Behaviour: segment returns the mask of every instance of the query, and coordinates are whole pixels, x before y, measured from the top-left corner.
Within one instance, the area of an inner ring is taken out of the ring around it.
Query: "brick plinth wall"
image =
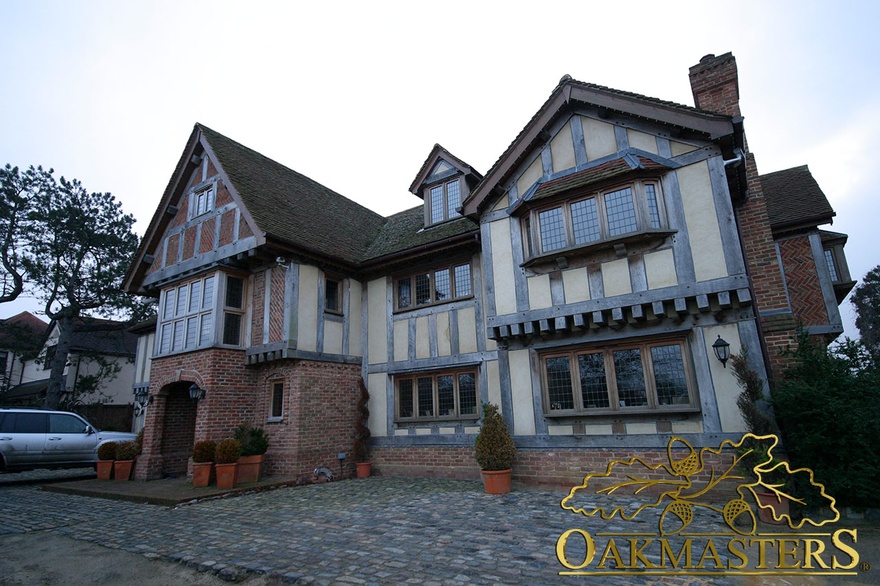
[[[559,489],[569,489],[582,483],[588,473],[604,473],[609,463],[615,460],[628,460],[636,455],[652,466],[669,462],[666,449],[638,449],[626,450],[604,449],[525,449],[519,448],[513,466],[513,480],[527,485]],[[480,470],[475,460],[472,447],[438,446],[421,446],[417,447],[395,447],[373,448],[371,455],[374,473],[381,475],[426,478],[480,479]],[[718,456],[709,453],[704,460],[705,470],[693,477],[694,486],[705,484],[713,467],[717,475],[724,471],[731,462],[733,453]],[[628,474],[636,474],[640,477],[659,480],[671,478],[665,471],[650,471],[643,466],[631,467],[616,466],[611,481],[625,481]],[[720,488],[724,498],[729,498],[734,487],[729,483]],[[679,459],[687,455],[686,450],[674,451],[675,457]],[[599,487],[607,485],[610,481],[594,482]]]

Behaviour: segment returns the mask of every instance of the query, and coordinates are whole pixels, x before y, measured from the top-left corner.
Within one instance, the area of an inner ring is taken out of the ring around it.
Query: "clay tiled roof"
[[[830,223],[835,213],[821,189],[806,165],[763,175],[760,178],[767,205],[768,215],[772,230],[790,229],[815,226]]]
[[[384,224],[383,217],[303,175],[202,125],[198,125],[250,214],[261,230],[295,245],[352,263],[362,257]]]
[[[544,183],[538,188],[531,199],[532,201],[548,197],[557,194],[631,173],[635,170],[650,170],[664,171],[669,168],[665,165],[643,157],[633,157],[638,160],[638,166],[634,167],[624,158],[616,159],[612,161]]]
[[[396,214],[388,218],[378,235],[363,257],[363,261],[373,260],[412,248],[429,244],[478,230],[478,224],[467,218],[461,218],[424,229],[424,207],[420,206]]]

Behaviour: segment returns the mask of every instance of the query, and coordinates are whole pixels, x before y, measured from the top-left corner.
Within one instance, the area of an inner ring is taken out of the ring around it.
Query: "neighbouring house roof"
[[[71,342],[70,351],[75,353],[80,352],[91,352],[104,355],[123,356],[134,356],[137,348],[137,334],[125,329],[118,329],[123,327],[123,323],[111,320],[87,317],[75,319],[73,326],[74,331]],[[117,329],[93,329],[103,327]]]
[[[0,394],[0,399],[4,403],[13,403],[24,404],[32,402],[42,397],[45,393],[49,383],[48,378],[22,384],[12,387],[4,393]]]
[[[29,312],[23,312],[0,321],[0,349],[23,349],[29,345],[33,345],[35,350],[39,348],[39,343],[49,328],[48,324]]]
[[[835,213],[821,189],[806,165],[761,175],[760,178],[767,206],[767,210],[771,228],[774,232],[815,226],[831,223]]]
[[[313,180],[201,124],[197,124],[246,208],[261,230],[294,245],[354,263],[364,255],[384,223],[383,217]]]

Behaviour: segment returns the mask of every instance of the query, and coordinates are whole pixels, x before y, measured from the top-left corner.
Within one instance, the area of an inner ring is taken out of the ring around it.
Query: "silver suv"
[[[109,441],[124,441],[136,439],[135,433],[100,431],[79,415],[71,412],[14,408],[0,408],[0,470],[15,471],[42,468],[63,468],[95,465],[97,461],[97,449],[100,444]]]

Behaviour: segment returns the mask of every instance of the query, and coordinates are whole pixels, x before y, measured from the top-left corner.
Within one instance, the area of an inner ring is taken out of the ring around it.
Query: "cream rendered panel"
[[[570,269],[562,272],[565,300],[567,304],[586,301],[590,300],[590,295],[588,279],[588,273],[586,268]]]
[[[506,210],[509,205],[509,194],[504,194],[492,209],[492,211],[499,211]]]
[[[362,285],[359,281],[349,280],[350,286],[349,318],[348,321],[350,325],[349,330],[349,349],[348,354],[356,356],[362,356],[362,298]]]
[[[388,362],[387,341],[386,302],[386,280],[383,278],[369,281],[367,285],[368,323],[367,339],[368,347],[368,357],[370,364],[384,363]],[[382,392],[384,394],[384,385]]]
[[[613,435],[613,428],[612,424],[586,424],[585,426],[584,435]]]
[[[297,349],[308,351],[317,351],[317,346],[318,294],[318,282],[321,272],[315,267],[308,265],[299,265],[299,281],[298,316]]]
[[[403,361],[408,359],[409,328],[407,320],[399,320],[394,322],[393,327],[393,357],[394,361]]]
[[[496,311],[498,315],[510,314],[516,311],[515,285],[513,272],[515,264],[513,258],[511,244],[511,237],[509,224],[511,220],[505,219],[491,223],[490,228],[494,282]]]
[[[386,395],[386,387],[387,375],[383,373],[377,373],[375,374],[369,374],[367,379],[371,398],[369,402],[369,408],[370,414],[368,422],[369,428],[372,436],[388,436],[387,421],[387,402],[384,398]]]
[[[677,276],[674,261],[674,255],[672,249],[667,249],[643,255],[646,270],[648,289],[655,289],[678,285]]]
[[[514,435],[535,435],[534,408],[533,410],[530,359],[528,350],[517,350],[509,352],[510,373],[513,408]]]
[[[444,312],[437,315],[437,339],[438,355],[443,356],[451,355],[450,324],[450,315],[448,312]]]
[[[535,159],[517,180],[517,189],[519,197],[522,198],[526,192],[543,174],[543,170],[541,157],[540,156]]]
[[[478,352],[477,337],[477,329],[475,309],[471,306],[460,310],[457,317],[458,321],[459,343],[459,353],[464,354]]]
[[[323,351],[328,353],[339,354],[343,354],[343,323],[337,321],[333,321],[325,319],[324,324],[324,346]]]
[[[551,154],[552,156],[553,172],[558,172],[575,167],[576,163],[571,130],[569,123],[562,127],[550,143]]]
[[[715,359],[712,345],[719,336],[730,343],[730,355],[738,354],[741,350],[741,342],[739,338],[738,327],[734,324],[704,328],[705,349],[714,386],[717,405],[723,432],[743,432],[748,431],[737,406],[736,402],[741,390],[735,378],[729,369],[725,369],[719,361]],[[757,352],[758,348],[750,351]]]
[[[488,402],[500,406],[501,402],[500,377],[499,365],[497,359],[486,362],[488,394]]]
[[[702,422],[698,421],[672,421],[672,433],[703,433],[703,429]]]
[[[548,432],[550,436],[559,435],[574,435],[574,430],[572,425],[548,425]]]
[[[674,157],[690,152],[697,150],[698,147],[684,143],[674,141],[670,141],[671,152]]]
[[[594,160],[617,152],[617,143],[615,135],[614,126],[610,124],[589,118],[581,117],[582,122],[586,153],[588,160]]]
[[[629,145],[630,147],[653,153],[658,155],[657,142],[655,136],[650,134],[630,129],[628,129],[627,133]]]
[[[644,423],[625,423],[626,432],[628,435],[649,434],[656,434],[657,432],[656,423],[652,422],[648,422]]]
[[[703,161],[677,170],[682,200],[689,238],[691,244],[697,281],[708,280],[727,276],[726,265],[707,163]]]
[[[530,309],[537,309],[548,308],[552,306],[552,301],[550,289],[550,282],[549,275],[539,275],[528,278],[529,300]]]
[[[421,317],[416,319],[416,358],[422,359],[431,357],[430,350],[430,334],[428,321],[428,317]]]
[[[632,293],[632,289],[628,262],[626,258],[601,264],[601,268],[602,272],[605,297],[610,297]]]

